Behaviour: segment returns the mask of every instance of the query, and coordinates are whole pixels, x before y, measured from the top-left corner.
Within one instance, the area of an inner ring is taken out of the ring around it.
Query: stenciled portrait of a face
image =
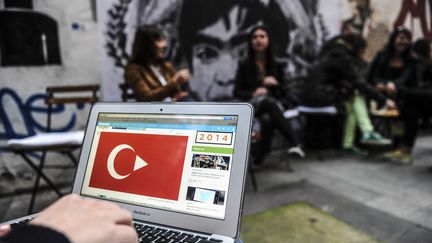
[[[236,72],[238,61],[246,57],[247,53],[247,36],[250,30],[257,25],[265,25],[272,26],[271,31],[279,33],[275,45],[276,52],[283,53],[288,44],[288,22],[276,5],[274,1],[270,1],[266,7],[262,1],[225,1],[211,0],[207,1],[193,0],[186,0],[183,4],[179,19],[179,41],[183,56],[193,74],[191,82],[192,89],[200,91],[199,95],[207,100],[222,100],[232,98],[232,93],[234,78]]]
[[[189,68],[191,73],[190,88],[204,101],[214,101],[229,100],[232,96],[235,75],[238,62],[247,56],[247,33],[254,27],[258,25],[267,25],[273,37],[273,50],[277,59],[289,62],[295,62],[300,61],[300,66],[308,61],[301,54],[310,55],[311,47],[299,48],[299,43],[295,43],[289,39],[304,41],[315,45],[316,38],[313,19],[316,14],[316,7],[318,0],[217,0],[189,0],[153,1],[140,1],[139,24],[157,24],[167,30],[170,57],[178,66]],[[288,52],[305,50],[305,53],[297,53],[295,58]]]

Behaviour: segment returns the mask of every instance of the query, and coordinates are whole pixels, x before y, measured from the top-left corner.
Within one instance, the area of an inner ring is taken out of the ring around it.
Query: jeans
[[[355,94],[355,95],[345,102],[346,114],[347,114],[345,124],[344,136],[343,141],[343,148],[349,148],[353,146],[356,127],[358,126],[363,134],[370,132],[374,130],[373,126],[370,120],[366,103],[365,98],[359,94]]]

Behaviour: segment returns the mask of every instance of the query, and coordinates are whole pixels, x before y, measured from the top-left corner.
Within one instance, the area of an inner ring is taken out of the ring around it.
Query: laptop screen
[[[231,115],[193,115],[99,113],[97,123],[81,190],[82,195],[129,204],[218,219],[224,219],[226,211],[226,199],[228,195],[231,167],[238,117]]]

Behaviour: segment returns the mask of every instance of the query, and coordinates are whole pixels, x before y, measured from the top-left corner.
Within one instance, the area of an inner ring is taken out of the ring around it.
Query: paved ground
[[[325,161],[320,163],[312,153],[307,159],[290,161],[295,173],[284,172],[280,151],[276,151],[268,158],[266,167],[256,173],[259,189],[256,193],[253,189],[249,180],[246,186],[245,207],[244,214],[247,215],[267,209],[298,201],[306,201],[316,206],[355,227],[385,242],[432,242],[432,173],[430,169],[432,165],[432,135],[420,137],[415,152],[415,163],[411,166],[401,166],[380,161],[377,157],[359,158],[345,157],[334,152],[325,152]],[[0,177],[0,222],[26,214],[29,199],[32,177],[27,175],[27,179],[21,179],[27,170],[24,163],[16,165],[20,159],[16,157],[14,172],[18,171],[20,177],[12,180],[4,175]],[[63,186],[63,192],[68,192],[74,174],[73,170],[50,172]],[[50,190],[43,190],[38,196],[36,209],[41,209],[57,198]]]

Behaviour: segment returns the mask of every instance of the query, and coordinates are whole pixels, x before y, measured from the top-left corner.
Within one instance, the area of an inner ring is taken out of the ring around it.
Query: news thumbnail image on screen
[[[215,190],[202,188],[192,187],[188,187],[187,196],[186,200],[193,201],[208,204],[223,205],[225,200],[225,191]]]
[[[192,167],[197,168],[217,169],[218,170],[228,170],[229,168],[230,161],[230,157],[228,156],[212,155],[202,154],[194,154],[193,156],[192,163]]]

